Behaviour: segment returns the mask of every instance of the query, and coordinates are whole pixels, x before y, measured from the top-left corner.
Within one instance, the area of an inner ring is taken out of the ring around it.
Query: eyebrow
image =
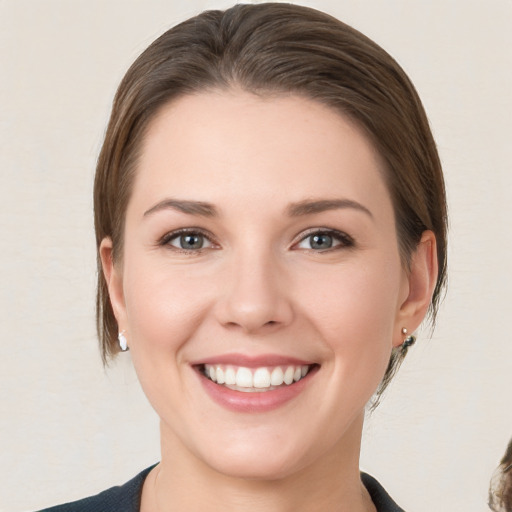
[[[329,199],[327,200],[306,200],[291,204],[287,209],[288,215],[294,217],[319,213],[330,210],[351,208],[360,211],[364,213],[373,219],[373,215],[370,210],[361,204],[355,201],[347,199]]]
[[[286,209],[286,213],[292,217],[296,217],[320,213],[331,210],[350,208],[358,210],[364,213],[373,219],[373,215],[368,208],[355,201],[347,199],[329,199],[327,200],[306,200],[290,204]],[[170,198],[161,201],[152,207],[144,213],[144,217],[163,210],[172,209],[187,214],[208,217],[214,217],[218,216],[218,212],[215,206],[211,203],[199,201],[170,199]]]
[[[210,203],[198,201],[170,199],[164,199],[152,207],[144,213],[144,217],[163,210],[172,209],[187,214],[208,217],[214,217],[218,215],[217,209]]]

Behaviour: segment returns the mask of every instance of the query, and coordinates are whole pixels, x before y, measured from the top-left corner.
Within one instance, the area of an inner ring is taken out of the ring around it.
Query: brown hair
[[[495,474],[492,479],[489,494],[489,507],[495,512],[512,512],[512,438],[509,443],[506,451]]]
[[[282,3],[267,3],[252,5],[237,5],[225,11],[207,11],[176,26],[163,34],[142,53],[129,69],[122,81],[115,97],[110,120],[97,166],[94,193],[96,239],[98,247],[104,237],[112,237],[114,262],[122,258],[124,219],[140,148],[147,126],[162,106],[181,96],[210,89],[237,87],[259,95],[295,93],[325,104],[356,121],[373,142],[387,166],[387,183],[393,202],[402,260],[406,265],[424,230],[431,229],[436,235],[439,272],[430,311],[434,320],[446,274],[446,202],[441,165],[425,112],[413,85],[398,64],[380,47],[358,31],[328,15],[310,8]],[[118,327],[110,303],[106,283],[98,259],[97,324],[104,362],[118,351],[116,340]],[[404,347],[394,351],[380,390],[384,388],[400,364],[406,351]]]

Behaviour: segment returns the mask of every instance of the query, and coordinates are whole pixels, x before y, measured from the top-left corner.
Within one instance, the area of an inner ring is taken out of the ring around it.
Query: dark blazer
[[[142,488],[145,478],[154,466],[143,471],[134,478],[122,486],[113,487],[95,496],[90,497],[70,503],[44,509],[39,512],[139,512],[140,510]],[[376,479],[365,473],[361,473],[361,478],[371,497],[376,507],[378,512],[404,512],[390,497]]]

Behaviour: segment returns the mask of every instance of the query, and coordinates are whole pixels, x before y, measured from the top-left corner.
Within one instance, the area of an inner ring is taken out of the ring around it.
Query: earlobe
[[[123,286],[121,268],[114,262],[113,255],[113,247],[111,237],[105,237],[100,244],[99,253],[102,265],[103,274],[106,282],[113,311],[118,324],[120,326],[125,324],[125,312]]]
[[[423,320],[429,308],[436,283],[438,272],[437,251],[436,238],[432,231],[428,230],[423,232],[422,236],[415,251],[411,256],[410,267],[407,277],[407,288],[406,295],[401,304],[398,313],[396,328],[397,333],[394,339],[394,346],[400,346],[404,340],[403,329],[406,328],[408,333],[413,333],[419,326]]]

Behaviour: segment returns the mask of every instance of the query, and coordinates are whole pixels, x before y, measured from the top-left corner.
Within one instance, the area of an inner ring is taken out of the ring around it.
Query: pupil
[[[311,236],[311,247],[314,249],[327,249],[332,247],[332,245],[333,241],[331,236],[326,234],[317,234]]]
[[[202,248],[203,243],[203,239],[202,235],[192,234],[184,234],[186,235],[181,235],[180,240],[181,247],[187,249],[198,249]]]

